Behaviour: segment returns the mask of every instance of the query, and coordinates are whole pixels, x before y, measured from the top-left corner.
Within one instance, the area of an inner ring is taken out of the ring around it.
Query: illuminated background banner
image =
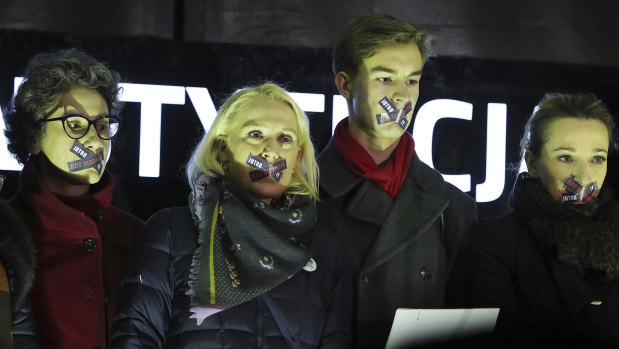
[[[312,135],[318,152],[327,144],[335,123],[347,114],[345,103],[335,88],[330,67],[330,50],[316,49],[197,43],[145,38],[124,39],[95,37],[86,38],[17,31],[0,31],[0,96],[5,106],[28,58],[40,51],[78,45],[119,72],[123,78],[124,124],[120,135],[114,144],[108,169],[112,172],[116,183],[114,203],[145,219],[160,208],[186,204],[188,191],[183,175],[184,165],[193,146],[212,121],[216,110],[230,93],[243,86],[268,80],[284,85],[310,117]],[[414,111],[415,118],[409,130],[413,135],[419,157],[442,173],[447,179],[477,200],[480,218],[505,213],[507,198],[515,177],[515,170],[505,169],[519,166],[518,144],[524,123],[544,92],[592,92],[607,101],[613,111],[617,110],[615,100],[618,92],[619,68],[548,63],[527,63],[452,57],[432,57],[424,68],[419,100]],[[0,196],[6,199],[15,192],[18,180],[17,164],[7,155],[4,138],[0,136],[0,173],[9,177]],[[614,184],[615,161],[612,157],[608,181]]]

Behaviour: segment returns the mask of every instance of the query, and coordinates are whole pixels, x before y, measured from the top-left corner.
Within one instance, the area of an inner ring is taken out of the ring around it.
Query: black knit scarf
[[[274,206],[267,205],[230,182],[224,180],[209,184],[203,195],[197,195],[198,204],[196,222],[199,229],[199,246],[194,255],[187,294],[191,295],[192,317],[198,319],[198,325],[208,316],[222,310],[248,301],[279,285],[301,270],[311,258],[313,251],[313,234],[316,224],[316,206],[311,198],[303,196],[282,196]],[[193,194],[190,198],[190,207],[194,208]]]
[[[562,204],[552,199],[538,179],[530,177],[527,173],[521,173],[518,177],[512,193],[512,204],[515,212],[541,250],[575,267],[582,273],[594,271],[600,274],[602,280],[607,281],[615,280],[619,275],[619,203],[615,200],[612,188],[605,183],[595,203],[578,205],[572,204]]]

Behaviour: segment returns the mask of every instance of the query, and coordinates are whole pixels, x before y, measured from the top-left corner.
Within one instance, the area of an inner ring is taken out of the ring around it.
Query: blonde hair
[[[298,143],[301,151],[301,156],[295,168],[290,182],[285,192],[291,194],[307,195],[318,201],[318,166],[315,158],[313,145],[310,136],[308,119],[306,115],[284,89],[273,83],[265,83],[255,87],[246,87],[236,92],[226,100],[219,110],[212,126],[193,151],[190,159],[186,167],[186,176],[192,189],[196,180],[203,172],[214,178],[226,178],[221,161],[225,145],[239,118],[247,106],[257,100],[266,100],[284,103],[290,107],[297,120]]]

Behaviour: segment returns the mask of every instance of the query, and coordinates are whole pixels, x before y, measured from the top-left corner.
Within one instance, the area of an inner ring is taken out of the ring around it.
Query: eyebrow
[[[569,151],[574,152],[575,150],[575,148],[569,147],[559,147],[555,149],[554,148],[553,152],[562,151]],[[608,153],[608,151],[602,148],[596,148],[595,147],[594,152],[599,152]]]
[[[260,127],[261,125],[254,120],[253,119],[248,121],[241,126],[241,129],[243,129],[247,127],[258,126]],[[282,131],[294,133],[294,135],[297,135],[297,131],[292,129],[284,128]]]
[[[380,72],[395,74],[396,72],[395,70],[384,66],[375,66],[377,67],[373,67],[370,71],[371,73]],[[409,73],[407,76],[411,76],[420,75],[422,74],[421,70],[420,70]]]

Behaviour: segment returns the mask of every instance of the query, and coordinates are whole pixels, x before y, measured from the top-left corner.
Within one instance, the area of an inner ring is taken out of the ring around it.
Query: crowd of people
[[[12,348],[385,348],[397,308],[500,308],[494,332],[463,339],[469,344],[492,347],[589,348],[619,347],[619,206],[611,187],[605,182],[615,120],[603,102],[586,91],[575,94],[547,93],[534,109],[522,135],[521,150],[527,169],[519,174],[510,195],[510,214],[477,221],[475,201],[418,158],[409,128],[419,94],[420,79],[429,54],[429,34],[388,14],[361,16],[346,28],[332,51],[335,86],[346,101],[349,115],[338,124],[327,147],[316,155],[310,136],[308,118],[284,88],[272,83],[243,87],[226,99],[185,166],[190,193],[187,206],[163,209],[145,222],[111,205],[114,180],[106,167],[114,140],[122,125],[118,92],[119,74],[77,47],[38,54],[26,66],[23,81],[4,113],[9,150],[23,166],[16,195],[0,207],[0,347]],[[437,338],[434,344],[443,347],[463,345],[449,338]]]

